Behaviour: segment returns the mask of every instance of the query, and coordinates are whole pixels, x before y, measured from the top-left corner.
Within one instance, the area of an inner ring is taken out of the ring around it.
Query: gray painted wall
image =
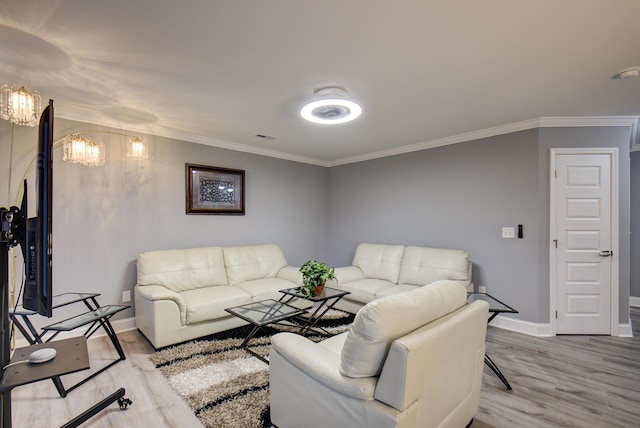
[[[397,243],[469,250],[474,266],[474,282],[519,309],[518,319],[541,323],[549,322],[548,251],[549,147],[618,147],[620,151],[620,322],[628,322],[629,264],[629,130],[620,128],[544,128],[326,169],[309,165],[157,137],[149,136],[151,159],[141,162],[125,159],[125,138],[114,135],[101,135],[107,145],[107,164],[97,169],[62,163],[62,150],[55,151],[54,281],[56,293],[75,291],[102,292],[102,304],[120,304],[121,293],[135,285],[135,258],[139,252],[156,249],[220,245],[279,243],[291,265],[298,265],[313,257],[338,267],[350,264],[356,244],[363,242]],[[185,216],[185,162],[241,169],[246,171],[246,216]],[[35,128],[14,127],[11,200],[6,196],[12,126],[0,120],[0,177],[0,202],[3,207],[14,203],[14,196],[27,165],[33,159],[37,137]],[[97,127],[76,122],[56,120],[56,137]],[[501,239],[501,227],[524,224],[524,239]],[[132,309],[120,314],[119,319],[133,316]],[[64,317],[66,312],[58,311],[55,319]],[[634,181],[638,187],[638,175],[635,169]]]
[[[630,254],[631,266],[630,279],[631,277],[630,295],[635,297],[640,298],[640,151],[631,152],[631,211],[631,247]]]
[[[496,137],[332,168],[329,174],[329,243],[326,260],[337,267],[350,264],[356,244],[363,242],[410,244],[467,250],[474,264],[474,284],[486,286],[489,292],[520,310],[515,318],[540,323],[549,323],[549,147],[619,147],[621,156],[620,163],[620,322],[628,323],[629,261],[629,165],[628,155],[629,131],[621,128],[575,128],[543,129],[515,133]],[[524,226],[524,239],[501,239],[501,226]]]
[[[518,308],[522,319],[541,322],[549,309],[540,306],[539,272],[538,268],[539,224],[538,207],[539,203],[537,129],[518,133],[448,146],[355,164],[332,168],[329,175],[330,235],[329,260],[336,265],[350,264],[355,246],[361,242],[406,244],[467,250],[474,265],[473,280],[476,285],[486,286],[489,292]],[[501,239],[501,227],[524,225],[524,239]]]
[[[327,169],[315,166],[157,137],[149,136],[150,159],[141,162],[125,158],[125,138],[106,134],[94,134],[105,141],[107,148],[106,166],[91,168],[62,162],[62,148],[54,152],[54,293],[79,291],[103,293],[99,301],[104,304],[119,304],[123,290],[132,290],[136,280],[135,260],[139,252],[158,249],[279,243],[290,265],[300,265],[308,258],[319,258],[324,254],[327,204]],[[193,163],[246,170],[246,216],[185,215],[185,163]],[[16,190],[27,164],[34,157],[37,138],[35,128],[15,127],[12,196]],[[56,137],[96,127],[64,120],[55,120]],[[1,153],[9,155],[10,127],[7,121],[0,121]],[[6,181],[9,156],[2,156],[0,174],[2,178],[2,207],[6,204]],[[133,308],[119,314],[119,318],[133,317]],[[68,314],[66,310],[56,310],[55,319],[61,319]],[[35,201],[29,204],[34,216]]]

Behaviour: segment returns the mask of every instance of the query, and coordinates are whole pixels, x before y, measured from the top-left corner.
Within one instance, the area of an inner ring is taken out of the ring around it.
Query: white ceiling
[[[320,1],[303,0],[0,0],[0,82],[25,85],[56,101],[56,116],[309,162],[325,164],[541,117],[640,116],[640,79],[612,80],[611,76],[622,68],[640,65],[640,0],[328,0]],[[344,87],[365,109],[357,121],[331,127],[304,122],[298,111],[312,97],[314,89],[332,84]],[[273,140],[256,138],[256,133],[272,136]]]

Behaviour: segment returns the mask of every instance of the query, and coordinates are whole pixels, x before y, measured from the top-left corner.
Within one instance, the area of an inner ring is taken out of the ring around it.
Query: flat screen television
[[[36,159],[36,217],[27,219],[26,224],[25,239],[21,244],[23,254],[25,262],[25,286],[23,298],[23,307],[36,312],[43,316],[52,317],[52,261],[53,175],[53,145],[54,113],[53,100],[50,100],[48,105],[44,110],[39,121],[38,143]],[[26,182],[22,211],[26,217]]]

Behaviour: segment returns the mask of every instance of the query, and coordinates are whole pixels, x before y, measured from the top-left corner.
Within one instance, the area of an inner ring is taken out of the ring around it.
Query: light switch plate
[[[513,227],[502,227],[502,238],[515,238],[515,228]]]

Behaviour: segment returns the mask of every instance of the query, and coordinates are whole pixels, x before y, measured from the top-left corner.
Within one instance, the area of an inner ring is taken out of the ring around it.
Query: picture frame
[[[245,171],[241,170],[193,164],[186,163],[186,214],[240,215],[245,215],[245,193],[244,189],[245,177]]]

